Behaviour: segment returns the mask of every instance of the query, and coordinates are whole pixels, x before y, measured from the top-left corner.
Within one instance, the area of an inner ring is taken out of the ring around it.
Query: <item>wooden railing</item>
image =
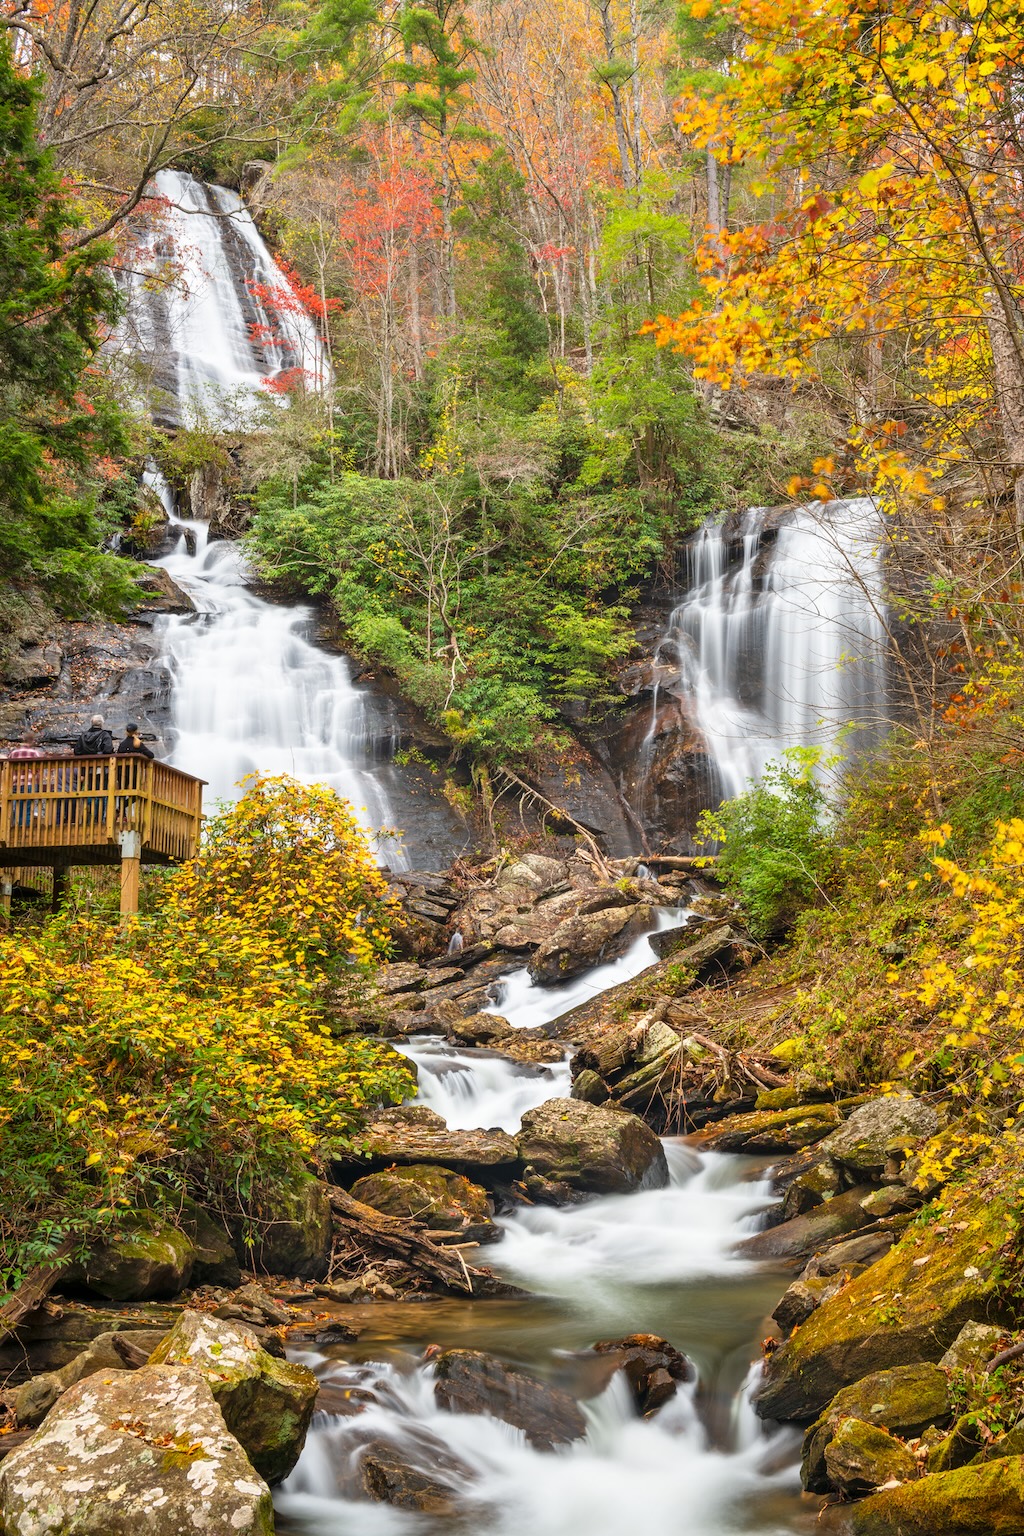
[[[95,757],[65,756],[3,762],[0,766],[0,864],[83,864],[117,861],[121,833],[139,833],[142,863],[181,863],[195,855],[201,830],[203,781],[158,761],[131,755]]]

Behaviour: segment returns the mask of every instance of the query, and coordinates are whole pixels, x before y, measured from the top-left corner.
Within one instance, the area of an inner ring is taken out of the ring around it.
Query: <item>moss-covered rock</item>
[[[746,1258],[757,1259],[805,1257],[814,1253],[828,1243],[868,1225],[871,1219],[864,1211],[861,1203],[868,1190],[867,1186],[860,1186],[819,1205],[804,1214],[742,1240],[736,1250]]]
[[[584,1193],[629,1193],[639,1189],[663,1188],[669,1181],[664,1149],[652,1130],[639,1118],[629,1112],[570,1099],[552,1099],[525,1114],[515,1143],[525,1168],[524,1179],[532,1197],[559,1201]]]
[[[333,1238],[332,1218],[326,1187],[310,1175],[301,1175],[287,1185],[279,1186],[251,1206],[246,1222],[234,1224],[232,1233],[237,1254],[244,1267],[254,1267],[264,1273],[313,1280],[322,1280],[328,1272]]]
[[[184,1365],[196,1369],[208,1383],[229,1431],[238,1439],[257,1471],[270,1483],[284,1479],[298,1460],[314,1409],[318,1388],[316,1376],[304,1366],[270,1356],[249,1327],[188,1309],[150,1357],[152,1365]]]
[[[1024,1457],[1008,1457],[980,1466],[970,1466],[878,1492],[852,1508],[848,1524],[853,1536],[1020,1536],[1024,1529]]]
[[[902,1366],[872,1374],[839,1392],[814,1424],[807,1430],[803,1445],[801,1476],[804,1487],[813,1492],[826,1492],[830,1485],[827,1469],[826,1452],[841,1422],[850,1418],[908,1437],[919,1435],[928,1426],[947,1423],[951,1412],[948,1378],[943,1370],[932,1364]]]
[[[972,1372],[983,1369],[999,1350],[1006,1331],[999,1326],[971,1321],[963,1326],[953,1343],[940,1359],[939,1364],[948,1371]]]
[[[823,1150],[856,1178],[876,1178],[880,1176],[891,1153],[906,1150],[938,1130],[938,1115],[932,1107],[908,1094],[885,1095],[870,1101],[854,1111],[846,1122],[823,1146]]]
[[[726,1152],[775,1153],[794,1152],[822,1141],[841,1125],[842,1115],[836,1104],[799,1105],[785,1109],[763,1110],[728,1117],[701,1134],[699,1140],[704,1149]]]
[[[1008,1215],[1001,1196],[1005,1186],[995,1168],[961,1192],[945,1213],[941,1232],[933,1225],[914,1225],[898,1245],[854,1280],[838,1295],[818,1308],[801,1328],[768,1361],[756,1405],[761,1416],[786,1420],[809,1419],[817,1415],[842,1387],[893,1365],[938,1360],[968,1321],[997,1321],[1006,1307],[1005,1281],[1001,1278],[998,1254],[1008,1235]]]
[[[984,1444],[974,1417],[970,1415],[962,1415],[953,1426],[950,1432],[936,1444],[928,1448],[925,1460],[926,1469],[930,1473],[942,1473],[966,1465],[976,1457]]]
[[[177,1222],[193,1245],[194,1255],[191,1279],[192,1285],[212,1285],[235,1290],[241,1283],[241,1271],[230,1233],[225,1225],[191,1199],[182,1202]]]
[[[486,1191],[463,1176],[435,1165],[420,1164],[385,1170],[368,1176],[355,1184],[351,1192],[354,1197],[377,1210],[395,1217],[426,1222],[433,1230],[459,1232],[468,1241],[487,1242],[496,1240],[501,1234],[492,1219],[492,1207]]]
[[[904,1482],[916,1477],[918,1469],[915,1459],[903,1444],[883,1428],[852,1417],[840,1420],[825,1452],[827,1474],[830,1487],[844,1496],[858,1497],[891,1481]]]
[[[174,1296],[190,1282],[194,1259],[194,1246],[185,1233],[154,1214],[143,1211],[126,1216],[119,1228],[92,1249],[81,1267],[80,1279],[89,1290],[112,1301],[136,1301]]]

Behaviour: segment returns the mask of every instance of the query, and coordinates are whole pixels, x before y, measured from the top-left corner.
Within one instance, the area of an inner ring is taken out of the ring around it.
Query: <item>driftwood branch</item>
[[[996,1354],[986,1367],[986,1374],[991,1374],[1003,1365],[1024,1355],[1024,1339]]]
[[[0,1309],[0,1338],[17,1328],[26,1316],[36,1309],[54,1287],[64,1270],[73,1248],[73,1240],[69,1237],[57,1248],[52,1256],[32,1269],[20,1286]]]
[[[590,829],[575,819],[565,808],[558,805],[507,767],[502,766],[493,770],[519,790],[521,799],[527,800],[543,808],[547,814],[568,824],[585,843],[595,864],[606,878],[613,879],[615,875],[597,839]]]

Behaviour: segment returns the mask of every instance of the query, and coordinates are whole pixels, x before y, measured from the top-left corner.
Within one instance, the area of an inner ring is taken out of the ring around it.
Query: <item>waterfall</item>
[[[689,708],[709,755],[705,800],[710,806],[740,793],[789,747],[806,746],[849,755],[884,726],[887,710],[881,523],[873,502],[863,497],[795,511],[774,528],[764,508],[746,513],[738,541],[724,526],[706,525],[689,546],[687,592],[673,612],[658,648],[656,673],[670,668],[667,688]],[[656,684],[650,727],[642,747],[641,810],[656,746],[660,701]]]
[[[300,369],[309,387],[318,388],[327,376],[328,362],[313,318],[291,298],[288,279],[269,252],[240,196],[226,188],[208,185],[185,173],[168,169],[159,172],[151,185],[140,249],[118,274],[127,298],[126,318],[118,335],[122,345],[150,368],[150,406],[156,420],[168,425],[190,424],[229,428],[249,422],[257,398],[268,395],[267,386]],[[272,301],[278,293],[285,301],[279,306]]]

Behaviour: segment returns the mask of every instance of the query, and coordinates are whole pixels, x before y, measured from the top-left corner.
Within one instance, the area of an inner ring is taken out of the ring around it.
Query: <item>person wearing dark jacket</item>
[[[103,715],[96,714],[91,719],[90,728],[77,739],[74,745],[74,756],[104,756],[113,754],[114,748],[112,734],[104,726]]]
[[[125,728],[125,737],[118,745],[116,751],[118,755],[137,755],[152,760],[155,756],[154,752],[144,744],[139,734],[139,726],[134,723],[128,723]]]

